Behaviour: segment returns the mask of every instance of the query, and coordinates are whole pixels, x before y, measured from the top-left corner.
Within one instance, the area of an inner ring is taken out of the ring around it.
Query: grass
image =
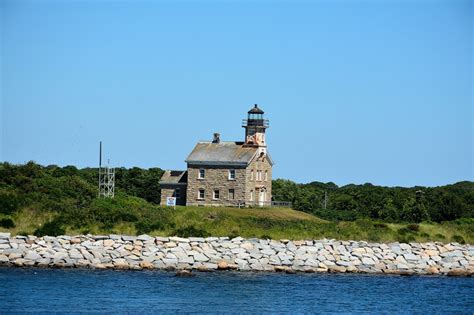
[[[326,221],[310,214],[286,208],[253,209],[249,208],[179,207],[175,209],[154,207],[134,211],[135,217],[131,222],[122,219],[112,224],[104,225],[98,221],[79,227],[67,223],[61,223],[67,234],[107,234],[111,233],[135,235],[141,233],[158,236],[178,235],[183,236],[234,236],[280,239],[310,239],[331,238],[343,240],[362,240],[376,242],[384,242],[399,241],[404,242],[417,241],[421,242],[434,241],[448,242],[452,241],[463,242],[472,244],[474,240],[474,220],[468,219],[446,222],[440,224],[427,222],[417,225],[387,223],[366,219],[351,221]],[[16,227],[7,229],[0,227],[0,231],[8,231],[14,234],[33,234],[37,229],[58,216],[56,212],[36,212],[32,209],[24,209],[12,217]]]

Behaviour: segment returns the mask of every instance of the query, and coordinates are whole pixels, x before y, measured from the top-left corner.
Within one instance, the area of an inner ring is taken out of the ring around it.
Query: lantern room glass
[[[251,120],[263,120],[263,114],[259,114],[251,113],[249,114],[248,115],[248,119]]]

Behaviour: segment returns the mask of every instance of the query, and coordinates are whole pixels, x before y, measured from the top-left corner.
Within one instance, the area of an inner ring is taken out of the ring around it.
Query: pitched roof
[[[162,176],[159,182],[159,184],[186,184],[187,182],[187,171],[166,170]]]
[[[192,164],[202,164],[225,165],[247,165],[255,155],[257,151],[256,147],[243,146],[243,142],[222,142],[218,143],[206,142],[198,142],[186,160],[187,163]]]
[[[247,112],[250,114],[264,114],[264,111],[263,110],[259,108],[257,104],[256,103],[252,109]]]

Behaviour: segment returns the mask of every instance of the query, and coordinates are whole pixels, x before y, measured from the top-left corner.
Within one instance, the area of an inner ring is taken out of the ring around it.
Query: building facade
[[[245,137],[243,142],[237,142],[221,141],[219,133],[215,133],[212,141],[199,141],[186,159],[187,171],[166,171],[160,181],[161,193],[161,204],[165,206],[167,197],[176,197],[176,205],[228,206],[271,206],[272,172],[273,161],[268,153],[266,141],[266,130],[269,126],[268,120],[264,119],[264,113],[256,104],[248,113],[247,119],[243,120],[242,126],[245,130]]]

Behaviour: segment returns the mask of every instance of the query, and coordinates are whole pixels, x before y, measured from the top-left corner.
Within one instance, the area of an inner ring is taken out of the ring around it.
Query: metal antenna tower
[[[115,190],[115,168],[109,168],[109,159],[106,167],[102,167],[102,143],[100,140],[99,161],[99,183],[98,198],[114,198]]]

